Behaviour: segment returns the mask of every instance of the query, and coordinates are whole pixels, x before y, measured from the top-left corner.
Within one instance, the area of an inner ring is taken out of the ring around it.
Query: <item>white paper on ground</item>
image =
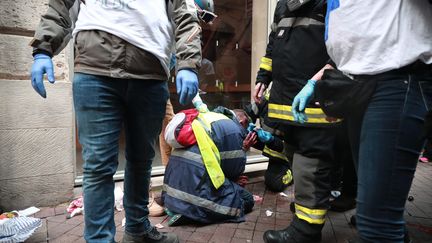
[[[266,214],[268,217],[272,216],[273,212],[269,210],[266,210]]]

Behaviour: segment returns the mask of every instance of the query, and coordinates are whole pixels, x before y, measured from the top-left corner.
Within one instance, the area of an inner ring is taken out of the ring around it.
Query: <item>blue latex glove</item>
[[[258,138],[261,142],[266,143],[272,142],[274,140],[274,136],[269,132],[265,131],[262,129],[258,129],[256,130]]]
[[[34,57],[34,62],[32,66],[31,75],[31,83],[35,91],[44,98],[46,98],[46,91],[43,82],[43,77],[46,72],[48,79],[50,83],[55,83],[54,74],[52,59],[48,55],[42,54],[36,54]]]
[[[257,126],[253,123],[249,123],[247,130],[248,132],[252,132],[255,128]]]
[[[314,93],[314,91],[316,80],[308,80],[307,84],[303,87],[303,88],[295,97],[292,104],[292,111],[294,118],[295,122],[303,123],[308,120],[305,113],[305,109],[307,105]]]
[[[187,69],[183,69],[178,72],[178,73],[176,77],[176,82],[177,94],[179,94],[179,101],[181,105],[185,105],[189,104],[196,95],[198,91],[198,78],[195,72],[192,71]]]

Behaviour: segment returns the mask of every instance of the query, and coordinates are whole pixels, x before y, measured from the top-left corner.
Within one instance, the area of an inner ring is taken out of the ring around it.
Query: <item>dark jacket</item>
[[[87,31],[81,31],[77,34],[75,42],[75,72],[80,72],[117,78],[150,79],[167,80],[168,78],[159,60],[151,53],[141,49],[116,36],[106,32],[98,30],[91,30]],[[79,0],[50,0],[48,10],[42,17],[33,39],[30,44],[34,48],[32,53],[43,53],[52,57],[62,51],[69,42],[72,37],[72,33],[79,10]],[[187,0],[173,0],[168,3],[167,18],[172,18],[176,26],[176,40],[177,70],[186,69],[191,69],[197,72],[201,62],[201,56],[200,35],[201,29],[197,15],[187,10]]]
[[[310,78],[315,74],[328,62],[329,58],[327,54],[324,39],[324,20],[326,9],[325,0],[312,0],[293,12],[288,9],[286,0],[280,0],[277,5],[272,26],[272,31],[270,35],[265,57],[263,57],[257,77],[257,83],[263,83],[267,85],[273,82],[269,100],[268,110],[268,116],[271,121],[275,121],[281,123],[287,123],[295,125],[300,125],[294,122],[291,110],[291,105],[294,98]],[[306,125],[317,126],[324,126],[330,124],[325,119],[324,113],[315,104],[314,99],[310,102],[306,113],[309,119]]]

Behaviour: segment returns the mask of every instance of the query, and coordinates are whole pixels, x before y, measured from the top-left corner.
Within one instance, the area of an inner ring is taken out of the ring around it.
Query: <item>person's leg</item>
[[[276,192],[281,192],[290,185],[291,185],[293,180],[292,178],[292,174],[288,161],[284,161],[282,160],[269,157],[269,160],[267,169],[265,172],[264,180],[265,178],[265,184],[269,190]]]
[[[241,190],[241,197],[243,201],[243,205],[244,213],[245,214],[252,212],[255,202],[253,196],[253,194],[247,190],[243,188]]]
[[[168,94],[166,83],[162,81],[152,80],[128,80],[128,86],[126,100],[127,111],[125,124],[126,138],[126,156],[127,162],[125,170],[124,191],[124,205],[126,216],[126,222],[125,231],[131,235],[140,236],[149,232],[153,229],[148,218],[148,195],[151,172],[152,161],[155,155],[155,141],[161,130]]]
[[[114,214],[114,187],[113,176],[116,171],[118,163],[118,141],[124,115],[122,99],[122,93],[126,84],[120,80],[115,80],[105,77],[79,73],[75,73],[73,84],[73,94],[79,141],[83,148],[82,152],[83,162],[83,189],[85,205],[85,230],[84,237],[87,242],[113,242],[115,233]]]
[[[405,204],[415,171],[418,157],[424,143],[422,137],[422,128],[428,105],[424,101],[429,101],[432,96],[432,76],[426,77],[417,77],[410,75],[394,75],[385,77],[381,76],[375,92],[365,113],[361,130],[359,153],[357,211],[356,215],[358,232],[363,240],[375,242],[403,242],[404,237],[405,223],[403,217]]]
[[[342,169],[342,173],[341,177],[342,184],[341,195],[334,200],[330,203],[331,207],[330,210],[342,212],[348,210],[355,208],[356,203],[355,201],[357,190],[357,177],[356,172],[354,166],[353,157],[351,151],[350,143],[348,137],[348,132],[346,124],[343,124],[338,130],[335,147],[335,157],[337,162],[341,165]]]
[[[175,114],[174,115],[173,107],[169,99],[168,99],[166,107],[165,116],[163,120],[162,126],[162,130],[159,136],[159,143],[161,155],[161,159],[162,165],[167,166],[172,149],[172,147],[166,142],[164,137],[165,129],[168,123],[171,121]]]
[[[287,229],[279,231],[267,231],[264,235],[264,241],[268,243],[277,242],[319,242],[322,228],[325,222],[326,213],[329,206],[329,200],[331,187],[330,178],[330,172],[333,167],[334,156],[333,155],[333,148],[335,137],[335,132],[333,128],[323,128],[295,127],[295,132],[290,133],[291,138],[286,137],[285,141],[295,140],[297,144],[294,144],[298,147],[294,155],[293,162],[294,187],[295,195],[295,216],[293,221]]]

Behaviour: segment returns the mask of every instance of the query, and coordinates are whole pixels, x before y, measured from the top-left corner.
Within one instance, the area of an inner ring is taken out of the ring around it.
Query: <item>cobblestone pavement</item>
[[[153,224],[162,223],[165,227],[160,231],[174,232],[179,236],[182,242],[208,242],[215,243],[244,242],[248,243],[263,242],[262,237],[265,230],[272,229],[283,229],[289,224],[293,216],[289,209],[289,205],[293,198],[293,190],[291,186],[285,192],[289,197],[285,197],[277,193],[266,191],[262,177],[250,178],[247,188],[256,195],[263,196],[263,201],[254,208],[253,212],[247,215],[245,223],[223,223],[204,226],[194,225],[167,227],[165,216],[150,218]],[[411,237],[414,243],[432,242],[432,163],[427,164],[419,163],[410,194],[415,200],[407,201],[406,212],[406,218]],[[82,236],[84,227],[83,216],[77,216],[67,220],[65,210],[66,204],[50,208],[43,208],[35,216],[43,219],[43,226],[26,242],[72,242],[76,243],[85,242]],[[344,213],[329,212],[323,232],[323,243],[343,242],[355,236],[356,232],[355,228],[348,223],[350,218],[356,211],[352,210]],[[121,241],[124,233],[121,223],[125,212],[116,212],[115,219],[117,228],[116,241]],[[275,212],[269,218],[266,214],[266,209]]]

